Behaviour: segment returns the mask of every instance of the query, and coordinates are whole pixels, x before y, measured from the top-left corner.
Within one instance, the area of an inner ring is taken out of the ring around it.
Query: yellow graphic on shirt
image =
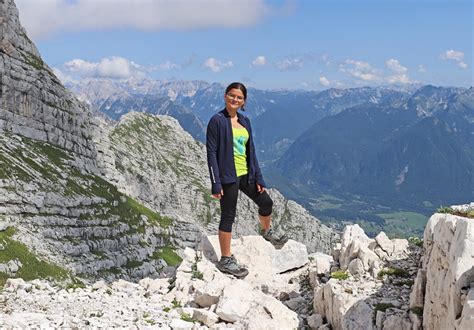
[[[232,128],[233,136],[233,147],[234,159],[236,171],[238,177],[247,174],[248,172],[246,157],[246,144],[249,140],[249,136],[248,131],[244,128]]]

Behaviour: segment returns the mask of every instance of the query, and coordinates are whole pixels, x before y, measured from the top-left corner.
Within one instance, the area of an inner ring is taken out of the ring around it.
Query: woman
[[[239,108],[244,110],[247,94],[246,88],[242,83],[234,82],[227,87],[224,94],[225,108],[210,119],[207,129],[206,141],[208,165],[212,184],[212,196],[220,200],[221,216],[218,234],[221,252],[221,258],[216,267],[222,272],[231,274],[239,278],[245,277],[249,273],[246,268],[238,264],[235,258],[230,251],[232,231],[232,225],[235,219],[238,194],[239,189],[243,192],[259,206],[259,217],[262,230],[262,236],[278,248],[282,247],[288,239],[285,235],[277,237],[271,227],[271,217],[273,202],[266,190],[266,186],[257,161],[250,122],[247,117],[238,112]]]

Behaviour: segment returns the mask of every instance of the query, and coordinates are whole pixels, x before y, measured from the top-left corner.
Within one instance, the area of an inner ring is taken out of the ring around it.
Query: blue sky
[[[471,1],[425,0],[322,1],[206,0],[16,0],[22,23],[42,54],[43,58],[64,80],[100,77],[115,79],[140,78],[199,80],[225,83],[238,80],[256,88],[271,89],[275,88],[321,90],[333,87],[346,88],[352,87],[415,83],[449,86],[472,86],[473,22],[473,6]]]

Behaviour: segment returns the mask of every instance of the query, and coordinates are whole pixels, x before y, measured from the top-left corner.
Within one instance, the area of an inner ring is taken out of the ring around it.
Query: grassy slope
[[[141,204],[136,200],[119,192],[115,186],[98,176],[84,173],[69,164],[73,159],[74,155],[67,151],[49,144],[22,137],[6,134],[0,134],[0,181],[9,182],[4,188],[13,192],[27,182],[35,187],[32,193],[53,192],[72,199],[83,197],[100,197],[102,202],[90,206],[87,211],[79,216],[77,220],[116,218],[119,222],[126,223],[130,228],[127,234],[143,234],[147,226],[159,226],[165,229],[173,224],[172,218],[165,217]],[[16,275],[25,279],[40,278],[53,278],[62,279],[68,276],[66,271],[57,266],[49,264],[44,260],[39,259],[23,245],[12,238],[14,228],[0,233],[0,241],[4,241],[8,248],[0,252],[0,263],[6,263],[10,260],[17,259],[24,265]],[[104,251],[90,251],[98,258],[104,258]],[[174,259],[179,258],[171,249],[167,255]],[[1,281],[5,280],[7,274],[0,274]],[[28,214],[22,214],[23,217],[33,216]],[[70,242],[74,242],[74,238],[70,238]],[[148,221],[143,221],[144,215]],[[46,216],[50,214],[39,214]],[[113,269],[109,272],[114,273]]]

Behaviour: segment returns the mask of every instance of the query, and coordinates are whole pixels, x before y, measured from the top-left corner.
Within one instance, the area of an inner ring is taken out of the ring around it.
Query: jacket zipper
[[[216,183],[214,174],[212,166],[210,167],[212,176],[213,183]]]

